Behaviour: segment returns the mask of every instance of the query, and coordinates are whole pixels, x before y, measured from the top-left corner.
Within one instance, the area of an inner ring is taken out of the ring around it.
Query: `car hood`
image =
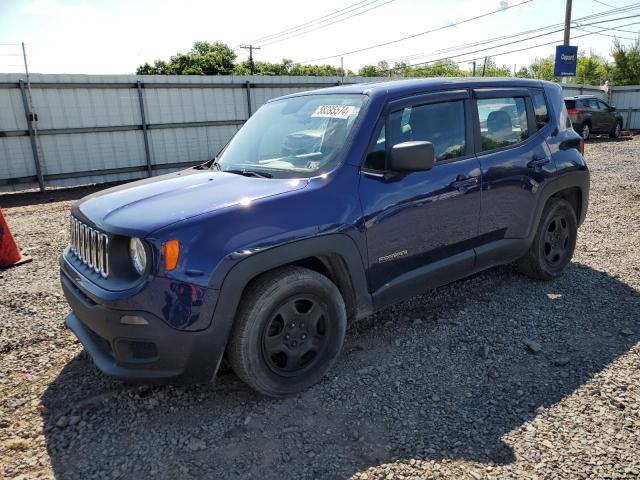
[[[74,208],[75,213],[85,217],[99,228],[111,233],[144,236],[158,229],[179,221],[225,208],[241,205],[246,205],[255,200],[285,193],[304,188],[308,183],[308,179],[269,179],[246,177],[241,175],[205,170],[191,169],[122,185],[102,191],[84,198]]]

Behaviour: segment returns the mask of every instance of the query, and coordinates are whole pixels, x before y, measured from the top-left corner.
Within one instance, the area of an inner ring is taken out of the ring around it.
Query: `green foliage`
[[[145,63],[137,68],[136,73],[142,75],[251,75],[251,69],[248,60],[235,64],[236,54],[228,45],[218,42],[197,41],[187,54],[177,53],[168,60],[156,60],[153,64]],[[578,54],[576,76],[572,81],[576,83],[594,85],[603,85],[607,80],[619,85],[640,84],[640,36],[631,45],[623,46],[617,38],[613,44],[612,55],[614,62],[610,65],[606,59],[592,52],[587,56],[583,51]],[[358,75],[366,77],[462,77],[471,75],[471,71],[461,69],[460,65],[450,58],[427,64],[412,66],[405,63],[397,63],[392,67],[384,60],[374,65],[365,65],[359,69]],[[286,58],[279,63],[255,61],[253,67],[255,73],[259,75],[326,76],[342,76],[341,68],[330,65],[303,65]],[[528,66],[521,66],[515,76],[521,78],[530,78],[554,81],[561,80],[553,76],[554,66],[554,56],[543,58],[537,58]],[[492,59],[488,57],[484,73],[485,77],[508,77],[513,74],[507,66],[498,66]],[[476,76],[482,76],[484,63],[481,61],[476,64]],[[354,76],[354,72],[350,71],[345,72],[345,76]]]
[[[170,57],[169,62],[161,60],[156,60],[153,65],[146,63],[137,68],[136,74],[179,75],[226,75],[231,74],[234,68],[235,64],[236,55],[232,49],[225,44],[220,42],[211,43],[204,41],[200,41],[195,43],[190,51],[186,54],[178,53]]]
[[[630,46],[623,46],[618,39],[614,40],[613,48],[611,53],[614,60],[613,77],[615,84],[622,85],[636,85],[640,84],[640,35]]]
[[[546,58],[535,58],[528,70],[531,78],[551,81],[555,81],[554,72],[554,61],[553,56],[550,56]]]
[[[582,52],[578,55],[575,82],[580,84],[597,85],[602,85],[611,77],[611,68],[607,61],[602,57],[591,51],[588,57]]]

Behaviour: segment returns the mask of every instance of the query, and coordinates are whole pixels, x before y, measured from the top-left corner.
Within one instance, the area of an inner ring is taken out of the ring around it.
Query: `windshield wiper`
[[[228,170],[223,170],[224,172],[229,173],[237,174],[249,177],[268,178],[273,178],[272,174],[265,172],[252,170],[242,169],[232,169]]]

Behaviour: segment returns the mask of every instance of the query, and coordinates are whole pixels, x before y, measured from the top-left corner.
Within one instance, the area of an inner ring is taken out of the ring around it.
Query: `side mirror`
[[[430,170],[433,166],[435,158],[435,151],[432,143],[427,141],[411,141],[397,144],[392,147],[390,152],[389,165],[390,170],[397,172],[410,172]]]
[[[611,112],[616,111],[616,107],[614,106],[609,106],[609,112]]]

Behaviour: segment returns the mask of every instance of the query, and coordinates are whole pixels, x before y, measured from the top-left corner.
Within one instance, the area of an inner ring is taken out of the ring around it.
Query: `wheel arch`
[[[284,266],[293,265],[305,267],[327,276],[339,289],[343,297],[347,311],[348,319],[361,318],[373,313],[373,303],[368,290],[364,265],[359,249],[353,239],[345,234],[329,234],[284,244],[256,253],[240,261],[229,270],[222,283],[217,304],[213,315],[211,336],[213,343],[212,350],[217,357],[215,372],[219,365],[226,347],[240,301],[248,285],[260,275]]]
[[[566,199],[575,209],[578,226],[582,225],[587,213],[589,195],[590,179],[590,174],[586,167],[582,167],[581,169],[562,173],[551,182],[545,185],[542,192],[537,206],[533,224],[531,227],[528,240],[529,245],[533,239],[542,215],[545,206],[551,197],[560,197]]]

